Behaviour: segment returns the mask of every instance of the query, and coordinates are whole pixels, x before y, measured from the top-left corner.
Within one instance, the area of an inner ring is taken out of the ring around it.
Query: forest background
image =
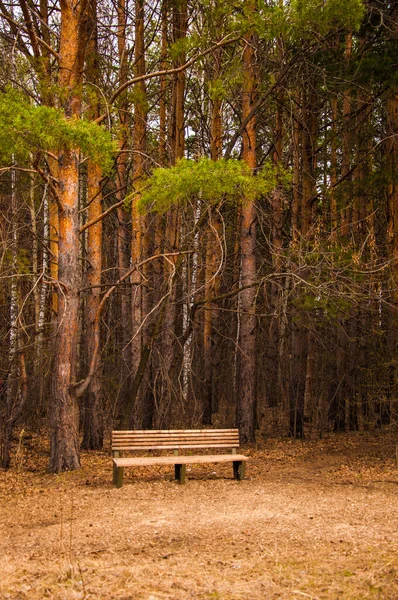
[[[50,436],[50,470],[58,472],[80,467],[80,448],[101,449],[108,428],[188,428],[238,425],[243,443],[252,443],[257,433],[280,433],[298,438],[333,431],[393,426],[397,424],[398,180],[398,2],[349,0],[258,0],[219,2],[212,0],[60,0],[0,0],[0,279],[0,376],[2,380],[0,415],[1,463],[9,467],[14,428],[48,428]]]

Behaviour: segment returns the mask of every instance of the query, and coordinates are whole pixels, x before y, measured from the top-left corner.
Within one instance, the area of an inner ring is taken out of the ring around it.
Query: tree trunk
[[[96,316],[100,306],[101,296],[102,254],[102,219],[100,219],[88,229],[87,238],[87,272],[86,277],[88,289],[85,310],[86,340],[85,348],[86,354],[86,361],[89,365],[95,349],[96,323]],[[83,438],[82,447],[86,449],[99,450],[103,445],[102,364],[100,349],[96,360],[97,364],[83,401],[84,410],[83,417]],[[102,214],[102,190],[101,186],[102,172],[100,167],[89,160],[87,170],[87,187],[88,221],[94,220]],[[88,57],[86,71],[88,80],[96,86],[99,82],[99,71],[97,37],[97,10],[96,1],[92,0],[89,21],[89,38]],[[98,118],[100,112],[98,99],[95,93],[89,116],[94,119]]]
[[[130,286],[121,286],[119,292],[121,326],[119,330],[122,360],[120,366],[120,376],[119,407],[123,410],[129,398],[131,381],[131,290]],[[119,116],[120,127],[118,143],[120,153],[118,157],[116,169],[117,169],[116,181],[117,185],[116,197],[118,202],[122,201],[127,192],[127,148],[130,125],[129,112],[129,105],[127,97],[127,90],[121,94]],[[117,262],[119,279],[129,271],[130,259],[130,249],[131,233],[129,227],[129,216],[125,206],[120,206],[117,210]],[[125,0],[119,0],[117,8],[118,20],[118,45],[119,77],[120,85],[126,84],[128,73],[128,58],[126,50],[126,5]]]
[[[85,309],[86,332],[86,341],[85,348],[88,365],[94,353],[95,339],[96,315],[100,305],[101,297],[102,251],[102,219],[88,229],[87,242],[87,286],[92,288],[88,290]],[[102,364],[101,356],[99,351],[96,369],[91,379],[89,387],[84,398],[83,438],[82,447],[86,449],[99,450],[103,445]],[[88,221],[92,220],[101,215],[102,209],[101,169],[90,161],[88,167]]]
[[[216,396],[213,392],[214,388],[213,382],[214,366],[217,362],[216,354],[218,349],[214,339],[217,330],[216,323],[218,319],[218,312],[213,302],[205,305],[204,315],[203,338],[204,375],[203,390],[203,424],[211,424],[212,415],[216,408]],[[220,276],[219,274],[221,257],[220,247],[222,243],[221,222],[217,211],[209,210],[209,223],[206,241],[205,270],[205,284],[204,289],[205,299],[218,295]],[[211,159],[216,162],[222,157],[222,118],[221,107],[222,103],[220,97],[216,96],[211,101],[211,130],[210,149]],[[215,65],[214,78],[216,81],[220,73],[221,48],[214,55]]]
[[[166,166],[169,162],[166,151],[167,145],[167,87],[167,76],[163,74],[160,78],[159,118],[159,161],[161,165]],[[168,0],[163,0],[162,5],[162,11],[161,16],[162,20],[161,35],[161,70],[164,71],[167,69],[167,63],[168,41],[167,37]]]
[[[301,132],[302,136],[301,143],[302,167],[301,178],[302,182],[300,198],[300,210],[297,222],[301,236],[305,241],[307,248],[314,237],[314,220],[315,212],[314,208],[316,159],[317,113],[317,97],[316,90],[309,88],[303,96],[305,104],[303,108],[304,121]],[[312,369],[311,357],[307,357],[308,347],[308,334],[302,321],[302,315],[295,309],[292,316],[291,335],[291,354],[289,435],[293,437],[304,438],[304,413],[307,369]],[[297,269],[305,269],[305,263],[300,254],[297,255]],[[305,293],[303,289],[298,287],[297,294]]]
[[[80,468],[79,443],[79,427],[78,408],[75,389],[76,371],[76,355],[79,337],[79,290],[81,286],[81,273],[79,257],[80,244],[79,239],[79,151],[73,148],[62,150],[59,154],[59,174],[58,213],[59,223],[58,300],[59,306],[54,355],[54,364],[51,388],[50,417],[50,470],[56,472]],[[84,27],[87,5],[85,1],[63,0],[61,4],[61,23],[59,65],[59,84],[64,93],[64,108],[67,118],[78,117],[80,113],[80,95],[77,90],[82,81],[86,35]]]
[[[290,385],[290,407],[289,430],[289,436],[296,438],[304,438],[304,405],[306,381],[307,355],[307,335],[301,323],[294,320],[292,324],[291,343],[291,362]]]
[[[331,102],[331,116],[332,120],[331,133],[330,167],[330,185],[331,189],[330,196],[330,216],[331,236],[331,240],[335,242],[337,238],[338,215],[337,208],[337,192],[336,188],[337,176],[337,144],[338,142],[336,129],[336,125],[338,114],[338,106],[337,97],[332,97]]]
[[[13,168],[11,172],[11,188],[10,209],[11,239],[7,240],[11,259],[12,274],[9,293],[9,321],[10,325],[8,339],[8,372],[6,384],[2,394],[0,408],[0,465],[5,469],[9,469],[11,458],[11,445],[13,429],[18,405],[18,383],[19,375],[18,354],[20,343],[19,304],[18,256],[19,239],[18,232],[17,190],[16,186],[17,180],[17,171]]]
[[[76,357],[79,335],[79,291],[81,278],[80,274],[79,253],[78,193],[79,181],[79,152],[75,150],[65,150],[60,154],[59,225],[59,287],[60,285],[58,323],[55,342],[54,363],[51,390],[50,417],[50,433],[51,437],[50,456],[50,470],[56,472],[80,468],[79,445],[79,424],[77,400],[73,386],[76,379]]]
[[[242,206],[241,233],[241,286],[246,288],[240,294],[240,330],[239,343],[240,359],[237,392],[237,424],[239,428],[242,443],[249,443],[255,441],[256,407],[256,322],[255,307],[256,291],[254,284],[256,277],[256,259],[255,255],[256,241],[256,209],[253,201],[245,201]],[[243,55],[243,77],[242,122],[246,119],[253,109],[256,90],[254,36],[250,33],[245,36],[245,43]],[[253,171],[256,167],[256,122],[254,116],[248,122],[243,134],[242,145],[242,158]]]
[[[132,266],[144,259],[143,252],[144,233],[143,228],[143,218],[139,213],[138,206],[140,199],[139,189],[142,184],[141,180],[144,174],[144,156],[146,149],[146,125],[147,115],[145,82],[141,81],[135,85],[134,122],[133,186],[137,192],[132,201],[132,211],[131,215],[132,229],[131,260]],[[135,378],[140,364],[143,347],[143,298],[144,290],[141,269],[136,269],[131,277],[132,289],[131,303],[132,319],[132,339],[131,343],[132,363],[131,367],[132,377]],[[145,75],[144,7],[144,0],[135,0],[135,76]],[[143,411],[142,400],[142,393],[138,393],[131,417],[131,421],[134,428],[138,429],[142,428]]]
[[[306,96],[305,117],[305,122],[302,131],[302,187],[301,210],[301,225],[300,229],[302,237],[307,236],[311,237],[313,233],[312,229],[314,218],[315,172],[316,156],[317,110],[316,106],[317,98],[315,91],[309,91]]]
[[[168,301],[165,311],[162,345],[162,397],[159,401],[159,409],[157,417],[157,426],[167,427],[171,416],[171,410],[175,393],[175,374],[179,371],[176,357],[177,305],[176,257],[170,260],[166,262],[164,271],[165,285],[168,289]],[[170,141],[172,165],[183,157],[185,145],[184,116],[185,96],[185,72],[181,71],[175,75],[173,84],[172,103],[172,112],[170,120],[171,130]],[[180,216],[178,208],[170,210],[166,217],[166,229],[165,234],[167,251],[172,252],[178,251],[180,244]],[[175,43],[186,37],[187,29],[187,0],[173,0],[173,42]],[[175,62],[175,68],[185,63],[185,53],[181,52]]]
[[[299,111],[301,94],[297,91],[294,95],[295,103],[295,112],[297,113],[292,115],[293,125],[293,151],[293,171],[292,175],[293,193],[291,216],[291,235],[293,243],[294,243],[298,240],[300,227],[299,222],[300,209],[301,187],[300,167],[301,161],[301,126],[299,118],[300,110]]]
[[[279,374],[281,357],[278,352],[280,333],[280,317],[281,291],[280,281],[271,281],[270,289],[264,291],[269,293],[269,301],[271,313],[269,326],[268,359],[268,370],[269,374],[266,387],[267,401],[269,406],[275,407],[281,391],[278,387]],[[283,217],[283,190],[281,185],[278,185],[270,197],[271,211],[271,239],[270,250],[274,276],[278,276],[281,272],[283,259],[282,258],[283,241],[282,239]],[[274,137],[275,135],[273,158],[273,163],[277,168],[282,165],[283,137],[283,92],[279,92],[277,96],[277,102]]]

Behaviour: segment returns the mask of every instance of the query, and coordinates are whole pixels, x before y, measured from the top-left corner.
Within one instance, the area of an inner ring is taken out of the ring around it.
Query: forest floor
[[[0,599],[114,599],[123,600],[200,599],[247,600],[264,599],[398,599],[398,472],[395,459],[395,437],[391,434],[330,435],[320,441],[299,441],[270,439],[248,451],[247,479],[241,482],[232,480],[232,464],[192,465],[186,485],[181,486],[172,481],[172,467],[126,469],[124,486],[120,489],[112,488],[110,452],[83,454],[81,471],[55,475],[46,472],[47,448],[42,438],[28,435],[15,449],[13,467],[7,472],[0,472]]]

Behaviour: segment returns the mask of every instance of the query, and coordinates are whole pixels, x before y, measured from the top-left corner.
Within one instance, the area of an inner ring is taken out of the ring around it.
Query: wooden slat
[[[172,443],[176,442],[187,443],[205,443],[207,442],[212,443],[219,442],[224,443],[228,443],[232,441],[236,441],[239,439],[237,437],[229,438],[218,438],[214,437],[210,438],[199,438],[199,437],[190,439],[178,437],[162,438],[158,437],[158,438],[153,437],[154,438],[130,438],[116,439],[112,441],[115,443],[124,443],[128,442],[135,443],[142,443],[146,442],[153,443]]]
[[[116,430],[112,431],[112,435],[127,434],[129,435],[134,434],[146,434],[144,435],[160,434],[164,435],[169,434],[198,434],[225,433],[229,432],[238,433],[238,429],[201,429],[183,430],[185,429],[177,430]]]
[[[114,448],[113,447],[113,451],[129,451],[162,450],[171,450],[178,449],[176,450],[182,449],[180,450],[187,449],[185,450],[192,449],[202,449],[202,450],[207,448],[212,449],[229,449],[232,447],[229,445],[217,445],[195,446],[175,446],[177,445],[169,446],[150,446],[147,445],[138,447],[136,446],[132,447],[126,446]]]
[[[144,440],[159,441],[177,440],[186,441],[197,441],[204,440],[202,441],[223,440],[227,441],[230,440],[236,440],[240,438],[234,435],[222,436],[223,435],[203,436],[189,436],[177,435],[163,436],[157,435],[159,436],[129,436],[119,437],[115,436],[112,438],[114,442],[118,441],[135,440],[140,441]]]
[[[226,455],[208,455],[186,456],[154,457],[117,458],[113,459],[114,464],[118,467],[138,466],[159,465],[190,464],[198,464],[224,462],[247,461],[249,458],[243,455],[231,454]]]
[[[155,435],[135,435],[113,436],[113,439],[118,439],[122,440],[127,439],[185,439],[189,440],[202,439],[238,439],[238,435],[232,434],[223,435],[221,434],[206,435],[202,434],[198,435],[188,435],[180,434],[172,435],[174,434],[162,435],[159,434]]]
[[[161,438],[163,437],[140,438],[128,437],[121,439],[117,438],[112,441],[115,443],[124,443],[128,442],[135,443],[141,443],[145,442],[156,443],[172,443],[176,442],[185,443],[215,443],[219,442],[224,443],[234,442],[238,440],[238,437],[211,437],[207,438],[197,437],[191,439],[177,436],[173,437]]]
[[[207,443],[212,444],[222,444],[239,443],[239,438],[194,438],[191,440],[184,438],[179,438],[142,438],[138,439],[132,438],[117,439],[113,440],[113,444],[124,444],[128,443],[135,444],[142,444],[146,443],[155,444],[205,444]]]
[[[192,439],[176,437],[164,438],[154,437],[152,438],[116,438],[112,440],[113,444],[124,444],[128,443],[135,444],[143,444],[147,443],[154,444],[172,444],[176,443],[183,444],[218,444],[218,443],[222,444],[239,443],[239,438],[235,437],[231,438],[219,438],[215,437],[207,438],[192,438]]]
[[[113,435],[111,439],[118,439],[122,440],[127,439],[185,439],[189,440],[200,439],[238,439],[238,434],[230,433],[226,434],[218,433],[208,435],[202,434],[170,434],[164,435],[158,434],[154,435],[138,434],[123,435],[121,436],[117,435]]]

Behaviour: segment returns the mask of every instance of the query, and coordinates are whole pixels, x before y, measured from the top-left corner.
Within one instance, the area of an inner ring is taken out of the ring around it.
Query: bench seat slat
[[[236,434],[231,434],[225,435],[219,434],[205,435],[203,434],[195,436],[191,435],[187,436],[183,434],[168,434],[167,436],[163,436],[159,434],[153,436],[138,434],[139,435],[121,436],[113,436],[113,441],[120,441],[128,439],[185,439],[189,440],[202,439],[234,439],[238,437]]]
[[[186,456],[153,457],[139,457],[117,458],[113,459],[114,464],[118,467],[138,466],[157,465],[191,464],[215,463],[220,462],[247,461],[248,457],[241,455],[233,455],[230,454],[226,455],[208,455]]]
[[[121,451],[136,450],[176,450],[183,449],[188,450],[190,449],[195,450],[195,448],[236,448],[239,444],[140,444],[134,445],[128,444],[119,445],[115,444],[111,447],[113,451],[117,450]]]

